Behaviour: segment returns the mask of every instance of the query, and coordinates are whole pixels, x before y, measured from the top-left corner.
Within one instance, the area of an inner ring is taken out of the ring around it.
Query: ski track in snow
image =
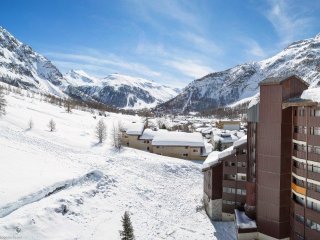
[[[81,177],[60,182],[57,183],[53,185],[43,189],[35,193],[33,193],[20,199],[16,202],[7,204],[6,206],[0,206],[0,218],[6,217],[8,215],[20,208],[28,204],[30,204],[34,202],[39,201],[44,198],[52,195],[59,191],[64,190],[77,184],[83,184],[88,181],[97,181],[101,179],[103,175],[103,173],[99,171],[92,171]]]

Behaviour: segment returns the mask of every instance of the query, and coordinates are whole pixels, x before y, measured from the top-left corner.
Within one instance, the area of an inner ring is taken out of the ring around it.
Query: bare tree
[[[122,145],[122,127],[123,129],[122,125],[120,121],[117,121],[117,123],[113,123],[112,134],[112,143],[115,148],[119,150],[121,149]]]
[[[0,118],[1,116],[6,114],[5,107],[6,109],[7,104],[4,94],[4,89],[1,85],[0,88]]]
[[[48,125],[50,132],[52,132],[56,130],[56,124],[54,120],[52,119],[51,119],[48,124]]]
[[[95,134],[96,132],[96,137],[98,138],[99,142],[100,143],[101,143],[105,140],[106,136],[106,126],[103,120],[104,119],[100,119],[96,127]]]
[[[28,122],[28,127],[30,131],[33,127],[34,125],[34,123],[32,119],[31,117]]]

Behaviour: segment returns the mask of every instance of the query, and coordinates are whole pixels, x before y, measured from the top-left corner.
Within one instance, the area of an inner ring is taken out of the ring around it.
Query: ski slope
[[[8,104],[7,115],[0,119],[0,237],[27,239],[109,239],[120,239],[121,217],[126,210],[130,212],[136,239],[227,239],[235,239],[234,223],[211,223],[203,210],[197,210],[201,204],[203,181],[200,163],[192,162],[153,154],[125,147],[119,152],[112,148],[110,139],[100,146],[94,136],[94,129],[100,117],[94,119],[92,113],[75,110],[69,115],[63,108],[43,102],[36,98],[31,98],[11,93],[7,97]],[[114,121],[140,121],[139,117],[111,113],[103,119],[108,126],[109,134]],[[49,132],[47,125],[50,119],[54,119],[57,128],[56,132]],[[32,118],[34,125],[33,129],[28,129],[28,121]]]

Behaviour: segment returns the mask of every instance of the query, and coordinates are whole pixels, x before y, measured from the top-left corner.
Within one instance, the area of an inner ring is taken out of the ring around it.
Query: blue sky
[[[199,78],[211,72],[223,70],[245,62],[261,60],[276,53],[293,41],[314,36],[320,32],[320,1],[316,0],[301,1],[269,0],[150,0],[41,0],[16,0],[1,2],[0,24],[19,39],[54,62],[63,73],[71,69],[81,69],[95,76],[104,76],[115,72],[149,79],[169,85],[181,87],[185,86],[194,79]]]

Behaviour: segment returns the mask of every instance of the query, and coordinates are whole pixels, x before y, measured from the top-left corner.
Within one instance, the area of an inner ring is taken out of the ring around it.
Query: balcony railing
[[[291,185],[292,190],[293,190],[298,193],[304,195],[306,195],[306,189],[297,185],[296,184],[292,182]]]

